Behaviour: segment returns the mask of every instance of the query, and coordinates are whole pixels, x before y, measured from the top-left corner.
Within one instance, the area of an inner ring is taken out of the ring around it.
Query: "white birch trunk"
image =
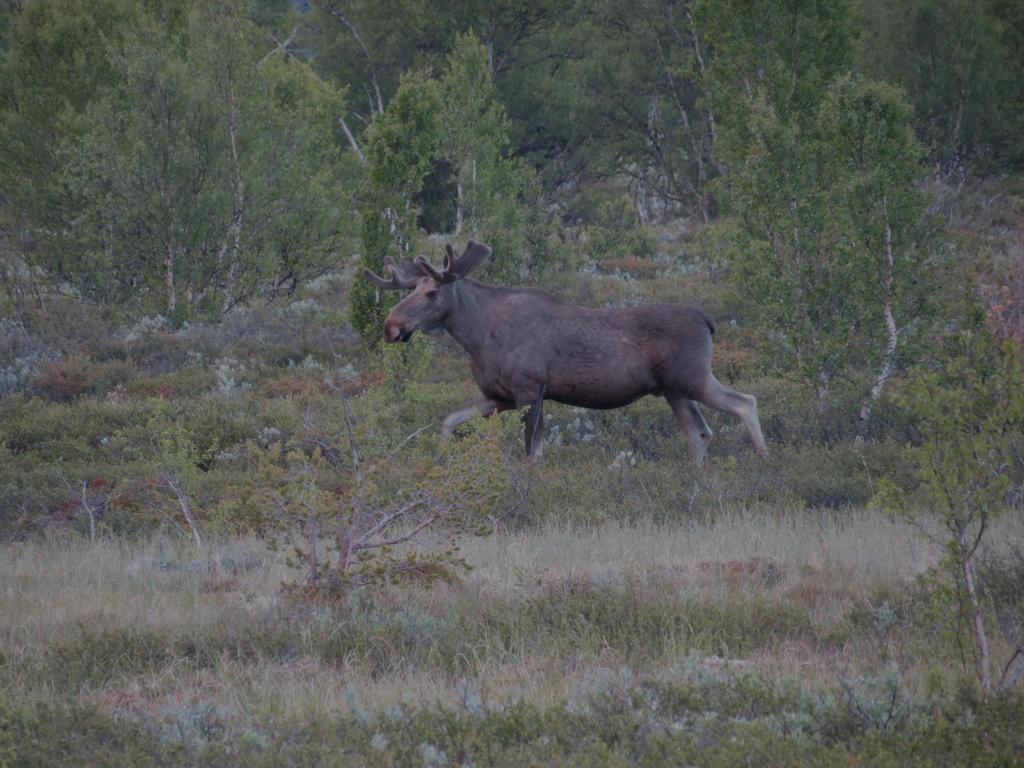
[[[244,187],[237,147],[236,122],[237,113],[234,81],[230,80],[228,92],[229,118],[228,125],[230,155],[234,174],[235,188],[234,208],[228,236],[232,243],[232,250],[224,286],[224,299],[221,312],[226,313],[233,303],[236,284],[240,267],[241,243],[244,209]]]
[[[164,268],[164,280],[167,299],[167,311],[169,317],[176,311],[177,301],[174,272],[175,264],[174,250],[172,245],[168,244],[165,257],[163,264]]]
[[[464,190],[461,178],[457,183],[457,199],[456,203],[455,236],[459,236],[462,230],[464,221]]]
[[[367,161],[365,156],[344,118],[345,117],[338,117],[339,123],[351,147],[362,165],[366,165]]]
[[[869,393],[869,397],[862,405],[859,415],[859,422],[863,428],[869,419],[873,405],[879,399],[886,383],[895,371],[895,363],[898,341],[898,330],[893,311],[894,258],[892,229],[888,214],[886,198],[883,194],[883,210],[885,231],[884,236],[885,275],[883,281],[883,316],[886,332],[886,340],[881,369],[877,378]]]

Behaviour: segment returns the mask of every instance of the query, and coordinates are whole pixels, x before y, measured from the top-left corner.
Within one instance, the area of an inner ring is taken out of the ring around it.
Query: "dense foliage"
[[[291,4],[280,0],[220,3],[40,0],[4,6],[0,100],[3,266],[8,303],[23,309],[50,289],[181,320],[191,316],[217,317],[242,300],[284,294],[359,250],[368,266],[413,248],[419,230],[478,236],[496,244],[495,277],[528,279],[563,252],[551,243],[550,215],[589,216],[604,179],[624,181],[642,220],[673,213],[713,219],[722,209],[741,221],[758,264],[774,276],[763,317],[779,330],[796,310],[790,343],[823,378],[836,375],[852,329],[871,324],[878,339],[863,338],[860,360],[885,370],[899,364],[876,303],[900,303],[896,326],[914,324],[921,302],[904,287],[920,269],[922,234],[908,194],[928,171],[918,154],[936,160],[945,173],[1013,171],[1021,163],[1021,21],[1013,3],[920,2],[897,11],[872,2],[603,3],[483,2],[440,8],[416,1]],[[850,307],[832,308],[837,332],[810,339],[824,317],[808,280],[851,284]],[[880,233],[869,231],[884,203],[894,242],[892,281],[861,276],[859,264],[884,259]],[[364,285],[356,283],[353,319],[375,318]],[[890,298],[871,295],[880,281]]]

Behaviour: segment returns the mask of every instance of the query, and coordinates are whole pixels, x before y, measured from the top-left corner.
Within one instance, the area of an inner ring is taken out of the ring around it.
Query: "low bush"
[[[100,688],[112,681],[154,672],[174,659],[176,655],[165,638],[151,631],[130,630],[126,629],[101,632],[84,629],[78,636],[53,644],[47,649],[43,671],[46,678],[63,691],[76,695],[83,688]]]
[[[628,663],[639,663],[671,652],[683,655],[695,651],[731,658],[740,657],[769,648],[787,638],[812,638],[815,634],[806,614],[793,606],[782,605],[757,597],[719,602],[680,595],[651,596],[637,593],[636,588],[623,584],[619,589],[588,586],[577,589],[570,587],[564,592],[555,591],[494,612],[487,616],[486,633],[497,633],[506,647],[514,647],[520,637],[544,638],[543,646],[564,656],[577,655],[599,657],[604,649],[613,649]]]
[[[139,398],[161,398],[167,400],[178,398],[195,397],[209,393],[216,386],[216,377],[213,371],[198,367],[187,367],[175,372],[134,379],[123,386],[125,396]]]
[[[835,739],[816,732],[807,708],[739,682],[734,691],[672,686],[624,686],[616,693],[599,681],[582,706],[571,701],[544,707],[524,702],[492,707],[473,705],[461,713],[442,709],[400,709],[373,717],[357,711],[353,716],[304,722],[227,723],[202,702],[166,710],[156,723],[109,715],[90,705],[77,704],[16,706],[0,701],[0,756],[10,765],[121,766],[186,766],[200,764],[230,767],[333,765],[485,765],[513,768],[526,764],[606,767],[699,765],[724,768],[737,765],[822,766],[863,763],[878,766],[1014,765],[1024,750],[1024,701],[1007,695],[984,702],[964,702],[919,715],[912,727],[860,729]],[[737,694],[754,691],[762,703],[746,710],[719,706]],[[781,710],[769,711],[776,702],[783,705]]]
[[[131,370],[127,364],[116,361],[101,363],[94,363],[82,357],[71,357],[47,364],[41,367],[31,387],[34,393],[54,402],[71,402],[87,395],[103,395],[118,385],[122,384],[130,378]]]
[[[642,226],[637,211],[628,197],[623,196],[606,202],[599,206],[594,217],[594,222],[586,228],[586,248],[592,259],[604,265],[608,262],[626,262],[635,266],[650,262],[657,254],[657,239]]]

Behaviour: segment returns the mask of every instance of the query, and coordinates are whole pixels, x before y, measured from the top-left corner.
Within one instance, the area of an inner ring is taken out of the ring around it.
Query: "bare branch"
[[[1018,658],[1024,658],[1024,646],[1016,648],[1004,668],[997,685],[998,690],[1005,690],[1013,687],[1024,673],[1024,664],[1019,665],[1017,669],[1013,670],[1014,665]]]
[[[382,517],[378,523],[372,527],[360,537],[362,543],[387,530],[414,510],[426,502],[421,498],[417,498],[407,503],[394,512]],[[366,548],[365,545],[359,548]]]
[[[361,488],[363,478],[360,463],[358,450],[355,438],[354,429],[348,402],[346,394],[343,387],[337,385],[332,379],[327,379],[327,384],[329,389],[337,393],[340,402],[342,406],[344,420],[352,458],[353,467],[357,488]]]
[[[287,57],[290,53],[290,46],[299,28],[294,27],[288,37],[283,43],[278,41],[275,35],[271,34],[270,38],[275,44],[275,48],[269,52],[258,62],[257,66],[262,66],[268,60],[275,55],[279,53]]]
[[[338,120],[342,130],[349,142],[351,147],[363,166],[367,164],[367,160],[356,139],[343,116],[339,116]]]
[[[443,511],[436,511],[422,521],[410,531],[402,535],[389,540],[365,544],[359,549],[366,549],[393,546],[410,541],[420,532],[432,525],[438,519],[442,516]]]
[[[371,82],[376,98],[376,107],[379,114],[384,113],[384,108],[378,75],[373,63],[373,57],[353,23],[345,16],[339,8],[339,3],[332,3],[328,9],[328,13],[343,23],[350,31],[365,56],[370,72]]]
[[[197,548],[201,547],[203,542],[196,522],[192,513],[191,507],[187,495],[176,474],[172,471],[165,471],[161,476],[161,480],[174,494],[181,510],[182,514],[188,525],[192,535],[193,540]]]

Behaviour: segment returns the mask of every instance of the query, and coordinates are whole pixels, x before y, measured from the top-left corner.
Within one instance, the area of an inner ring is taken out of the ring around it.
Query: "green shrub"
[[[657,254],[657,242],[653,235],[642,226],[637,211],[628,197],[622,196],[601,205],[598,209],[593,223],[586,228],[588,250],[592,259],[600,263],[607,263],[611,269],[632,271],[644,261],[653,259]]]
[[[184,750],[180,744],[163,742],[142,723],[112,717],[91,706],[61,704],[54,707],[40,704],[20,707],[7,706],[0,698],[0,764],[13,767],[48,766],[108,766],[112,768],[143,768],[186,764]]]
[[[154,672],[176,657],[167,639],[151,631],[124,629],[99,632],[83,628],[82,633],[70,639],[53,644],[47,649],[44,668],[46,677],[62,690],[75,694],[82,688],[100,688],[113,680]]]
[[[739,765],[807,766],[870,765],[882,767],[968,765],[1000,766],[1016,764],[1024,747],[1024,707],[1019,697],[1003,696],[983,703],[970,702],[924,714],[913,728],[859,731],[834,739],[806,728],[801,707],[780,699],[783,709],[763,716],[754,708],[745,715],[719,703],[761,684],[738,682],[735,691],[699,686],[626,686],[615,693],[599,680],[585,708],[559,703],[543,707],[521,701],[498,707],[470,707],[462,713],[438,708],[397,709],[385,715],[371,716],[357,709],[351,716],[326,718],[302,723],[282,721],[233,724],[206,702],[165,710],[155,722],[113,717],[83,703],[16,707],[0,701],[0,757],[5,765],[130,766],[189,766],[199,764],[249,768],[321,765],[487,765],[505,768],[532,765],[613,767],[698,765],[723,768]]]

